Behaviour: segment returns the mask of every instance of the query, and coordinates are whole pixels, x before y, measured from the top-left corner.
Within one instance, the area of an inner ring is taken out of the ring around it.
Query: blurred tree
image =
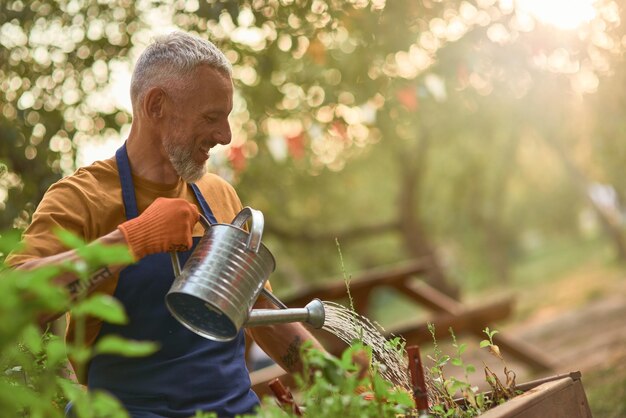
[[[108,82],[112,67],[145,41],[145,12],[170,8],[174,25],[218,42],[233,64],[237,93],[232,121],[234,136],[227,155],[243,199],[267,213],[267,238],[279,259],[279,279],[322,277],[340,272],[335,238],[339,239],[349,271],[412,258],[427,258],[433,265],[431,281],[446,292],[455,293],[455,284],[446,275],[471,259],[485,260],[493,276],[505,279],[529,232],[577,235],[579,213],[591,203],[586,185],[603,180],[623,194],[623,179],[619,175],[622,152],[614,139],[620,132],[620,97],[608,83],[593,103],[587,99],[617,64],[614,80],[622,80],[621,10],[614,1],[598,0],[596,17],[583,30],[557,31],[514,9],[509,2],[433,0],[412,1],[354,0],[144,1],[68,1],[4,2],[0,9],[0,80],[4,100],[0,109],[2,144],[2,161],[9,166],[0,183],[10,194],[2,220],[6,226],[55,179],[72,168],[74,151],[86,137],[104,135],[128,122],[128,116],[103,100],[89,100]],[[581,117],[581,103],[588,104],[593,123]],[[619,246],[621,225],[610,230]],[[612,100],[612,113],[605,113],[601,103]]]
[[[75,150],[88,138],[111,134],[128,121],[128,115],[113,106],[110,99],[97,99],[109,83],[112,66],[127,55],[134,35],[145,23],[138,18],[136,1],[126,0],[99,1],[45,0],[26,1],[7,0],[0,2],[0,140],[0,161],[6,168],[0,178],[1,198],[0,227],[23,226],[40,198],[51,184],[74,168]]]
[[[592,39],[618,24],[609,13],[615,2],[602,2],[609,11],[599,14],[589,33],[566,32],[556,37],[552,28],[539,24],[506,4],[489,1],[355,2],[258,0],[238,3],[238,8],[222,3],[200,3],[197,10],[180,9],[175,19],[177,25],[214,36],[233,60],[242,100],[234,158],[255,157],[241,177],[240,189],[246,198],[264,205],[262,209],[271,214],[267,231],[315,253],[310,263],[328,269],[335,235],[343,242],[389,233],[398,235],[405,249],[371,259],[393,261],[403,257],[428,258],[434,267],[431,279],[439,288],[454,294],[453,287],[445,278],[438,253],[455,237],[483,234],[476,253],[487,253],[496,276],[507,278],[508,266],[525,230],[532,227],[511,217],[516,211],[507,194],[513,179],[520,179],[516,164],[520,147],[533,138],[544,138],[554,153],[556,141],[567,149],[569,138],[556,138],[550,127],[563,123],[562,115],[570,113],[578,67],[588,69],[592,76],[601,73],[590,64],[595,52],[586,49]],[[358,172],[369,198],[360,198],[358,188],[345,186],[342,175],[328,176],[334,180],[320,181],[325,169],[348,172],[359,158],[367,158],[370,168]],[[576,231],[576,217],[582,205],[575,188],[568,188],[568,205],[554,205],[548,210],[566,212],[541,219],[544,224],[557,217],[571,231]],[[348,212],[338,209],[331,196],[346,193],[361,205]],[[281,179],[300,170],[317,176],[317,186]],[[320,203],[312,204],[311,190],[323,190],[327,210]],[[282,198],[289,184],[298,184],[300,191],[291,191],[288,204]],[[543,187],[556,198],[553,187],[562,187],[562,183],[548,181]],[[275,198],[271,199],[262,183],[276,184]],[[563,165],[563,173],[572,173],[561,152],[555,154]],[[375,168],[382,158],[386,158],[390,173]],[[443,196],[438,189],[449,189],[451,184],[457,191]],[[453,162],[442,153],[462,154]],[[473,224],[480,233],[460,231]],[[311,242],[326,242],[324,252]],[[441,195],[445,200],[430,200],[431,195]]]

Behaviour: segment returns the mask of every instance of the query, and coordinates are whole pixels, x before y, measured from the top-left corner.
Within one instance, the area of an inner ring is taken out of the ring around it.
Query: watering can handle
[[[172,250],[170,253],[171,261],[173,268],[174,273],[176,277],[180,276],[181,272],[181,267],[177,252]],[[199,221],[203,226],[207,230],[212,227],[207,218],[201,214],[199,216]]]
[[[288,307],[270,291],[266,288],[264,288],[266,287],[262,288],[262,292],[267,299],[271,301],[274,305],[281,309],[288,309]]]
[[[264,224],[264,215],[259,211],[245,206],[236,216],[230,224],[241,229],[250,218],[250,231],[247,243],[247,250],[256,253],[258,253],[261,243]]]

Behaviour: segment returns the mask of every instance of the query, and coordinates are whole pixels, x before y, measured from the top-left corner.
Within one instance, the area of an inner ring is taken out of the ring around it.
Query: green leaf
[[[482,340],[479,345],[481,347],[479,348],[484,348],[490,346],[491,344],[491,342],[487,340]]]
[[[34,324],[27,326],[22,335],[22,339],[24,344],[31,352],[35,354],[40,353],[43,349],[42,337],[40,332]]]
[[[129,417],[128,413],[119,401],[109,394],[101,391],[94,391],[91,397],[90,409],[94,412],[96,417],[104,417],[127,418]]]
[[[441,367],[442,366],[446,364],[447,364],[450,359],[450,356],[446,355],[444,355],[440,357],[437,362],[437,366]]]
[[[3,255],[8,255],[12,251],[18,251],[25,245],[21,241],[21,231],[16,229],[12,230],[6,231],[0,235],[0,253]]]
[[[116,354],[128,357],[141,357],[149,355],[155,352],[159,349],[159,345],[153,342],[143,341],[128,340],[116,335],[108,335],[99,340],[95,347],[95,354]]]
[[[104,245],[96,243],[93,243],[78,250],[79,256],[92,266],[99,266],[131,263],[134,260],[127,246],[123,245]]]
[[[459,380],[455,378],[452,378],[452,383],[450,387],[456,392],[458,390],[462,390],[466,388],[470,387],[470,384],[466,382]]]
[[[76,400],[79,396],[84,394],[84,390],[83,390],[78,383],[72,381],[61,377],[57,377],[57,382],[63,391],[64,395],[71,400]]]
[[[21,309],[37,308],[42,311],[46,310],[51,311],[64,311],[69,301],[69,299],[64,289],[52,283],[52,279],[58,275],[60,271],[59,267],[47,266],[31,270],[10,270],[3,272],[1,277],[2,283],[3,304],[11,302],[16,302]],[[14,300],[12,296],[19,296]]]
[[[68,248],[72,249],[76,249],[84,247],[86,245],[84,241],[80,239],[77,235],[71,232],[61,228],[57,228],[54,232],[61,242],[63,244]]]
[[[92,347],[87,346],[80,344],[74,344],[71,346],[68,345],[67,349],[68,355],[72,358],[75,363],[82,365],[86,364],[89,360],[94,354]]]
[[[465,366],[467,373],[474,373],[476,370],[475,366],[469,364]]]
[[[57,338],[50,340],[46,346],[47,360],[50,367],[55,367],[65,361],[67,357],[66,348],[64,342]]]
[[[98,318],[110,323],[118,325],[127,323],[128,320],[123,305],[116,299],[109,295],[99,293],[92,296],[76,305],[71,311],[76,315],[86,315]]]
[[[459,345],[458,349],[458,353],[459,355],[463,354],[466,350],[467,348],[467,344],[465,343],[463,343]]]
[[[3,380],[0,380],[0,403],[3,407],[2,416],[13,417],[25,416],[20,412],[23,412],[22,408],[24,408],[35,405],[41,406],[39,405],[46,400],[42,400],[40,395],[29,388],[25,386],[11,384]]]
[[[458,358],[454,358],[451,360],[451,364],[459,367],[463,365],[463,363],[462,359]]]
[[[397,403],[403,406],[410,407],[414,407],[414,402],[412,397],[407,393],[403,391],[397,391],[393,393],[393,396],[388,397]]]

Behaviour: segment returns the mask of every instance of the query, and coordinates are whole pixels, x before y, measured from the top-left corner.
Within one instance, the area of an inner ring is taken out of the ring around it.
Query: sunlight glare
[[[551,25],[557,28],[566,30],[570,29],[574,29],[584,23],[591,21],[596,15],[596,11],[594,5],[598,0],[517,0],[516,7],[518,11],[532,16],[542,23]]]

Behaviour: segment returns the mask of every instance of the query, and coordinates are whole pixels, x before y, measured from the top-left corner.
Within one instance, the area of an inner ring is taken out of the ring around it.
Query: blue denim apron
[[[103,323],[98,339],[114,333],[129,339],[155,341],[161,345],[160,351],[147,357],[131,358],[109,355],[97,356],[91,361],[88,372],[88,388],[107,390],[122,402],[133,418],[180,418],[193,416],[197,410],[216,412],[219,417],[232,417],[238,414],[251,413],[259,403],[258,397],[250,388],[251,384],[244,358],[245,338],[242,331],[231,342],[215,342],[201,337],[185,328],[170,314],[165,305],[164,298],[174,279],[169,253],[161,253],[148,256],[122,270],[114,295],[125,307],[129,320],[128,325],[120,326]],[[138,215],[133,183],[125,143],[116,153],[126,217],[131,220]],[[190,184],[204,214],[211,223],[218,223],[196,184]],[[180,253],[181,263],[185,263],[200,238],[194,238],[193,249]]]

